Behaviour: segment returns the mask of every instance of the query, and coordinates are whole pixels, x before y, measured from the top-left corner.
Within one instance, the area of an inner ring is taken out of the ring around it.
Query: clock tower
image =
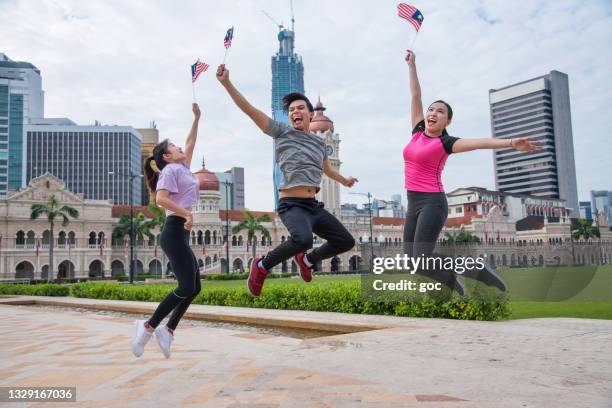
[[[339,147],[340,141],[339,134],[334,132],[334,128],[333,121],[323,114],[326,108],[321,104],[320,97],[314,110],[315,112],[309,128],[310,132],[314,133],[323,138],[326,144],[327,156],[331,165],[336,171],[340,172],[341,162],[339,158]],[[325,208],[336,217],[340,217],[340,184],[323,174],[321,185],[321,189],[317,195],[317,200],[325,203]]]

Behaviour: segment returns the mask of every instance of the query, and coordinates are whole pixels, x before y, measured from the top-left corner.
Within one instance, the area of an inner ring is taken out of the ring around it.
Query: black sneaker
[[[497,287],[500,291],[504,292],[507,290],[507,286],[501,277],[497,274],[492,266],[488,262],[484,262],[484,267],[480,269],[470,269],[459,275],[465,276],[467,278],[473,279],[483,283],[488,286]]]

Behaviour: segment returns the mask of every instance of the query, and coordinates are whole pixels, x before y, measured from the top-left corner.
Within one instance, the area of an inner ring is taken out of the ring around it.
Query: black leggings
[[[170,215],[166,219],[161,236],[160,243],[163,250],[169,259],[172,270],[178,281],[178,286],[163,299],[148,322],[152,327],[157,327],[164,318],[173,310],[172,314],[166,326],[174,330],[187,309],[193,300],[201,291],[200,275],[197,260],[189,245],[190,232],[184,228],[185,219],[178,216]]]
[[[433,253],[438,237],[443,227],[448,215],[448,207],[445,192],[419,192],[407,191],[407,209],[403,236],[404,244],[404,252],[411,257],[431,256],[440,257]],[[443,270],[423,270],[416,271],[417,274],[422,275],[451,286],[455,278],[454,272]]]
[[[313,198],[280,198],[277,212],[283,223],[289,232],[290,237],[267,254],[262,263],[265,269],[269,270],[284,261],[300,253],[305,252],[313,246],[313,233],[326,240],[324,244],[309,253],[308,260],[313,264],[347,251],[354,247],[355,240],[338,219],[324,209],[324,204]]]

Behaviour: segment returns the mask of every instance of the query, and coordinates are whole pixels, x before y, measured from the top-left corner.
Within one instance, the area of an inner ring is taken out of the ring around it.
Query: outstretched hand
[[[196,120],[199,120],[201,115],[201,112],[198,104],[197,103],[193,103],[192,106],[192,111]]]
[[[526,137],[518,138],[512,139],[512,147],[516,150],[526,152],[531,152],[543,150],[542,149],[543,142],[531,140]]]
[[[351,188],[359,180],[353,177],[350,177],[345,181],[344,186]]]
[[[411,50],[407,50],[407,53],[405,59],[408,64],[409,67],[414,67],[415,65],[415,55],[413,51]]]
[[[230,81],[229,80],[229,71],[225,66],[225,64],[221,64],[217,69],[216,74],[216,76],[218,80],[221,84],[225,84]]]

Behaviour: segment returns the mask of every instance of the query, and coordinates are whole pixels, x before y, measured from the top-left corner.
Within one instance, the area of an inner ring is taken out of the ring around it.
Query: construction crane
[[[272,18],[265,10],[261,10],[262,13],[269,19],[278,27],[279,31],[283,30],[284,26],[281,21],[280,25],[274,18]],[[290,0],[291,20],[291,31],[295,32],[294,31],[294,27],[295,21],[293,7],[293,2],[294,1]]]
[[[293,0],[290,0],[291,19],[291,31],[294,32],[295,32],[294,27],[295,20],[294,17],[293,4]]]
[[[261,10],[262,13],[269,19],[278,27],[279,31],[281,31],[284,27],[282,23],[280,24],[269,15],[265,10]]]

